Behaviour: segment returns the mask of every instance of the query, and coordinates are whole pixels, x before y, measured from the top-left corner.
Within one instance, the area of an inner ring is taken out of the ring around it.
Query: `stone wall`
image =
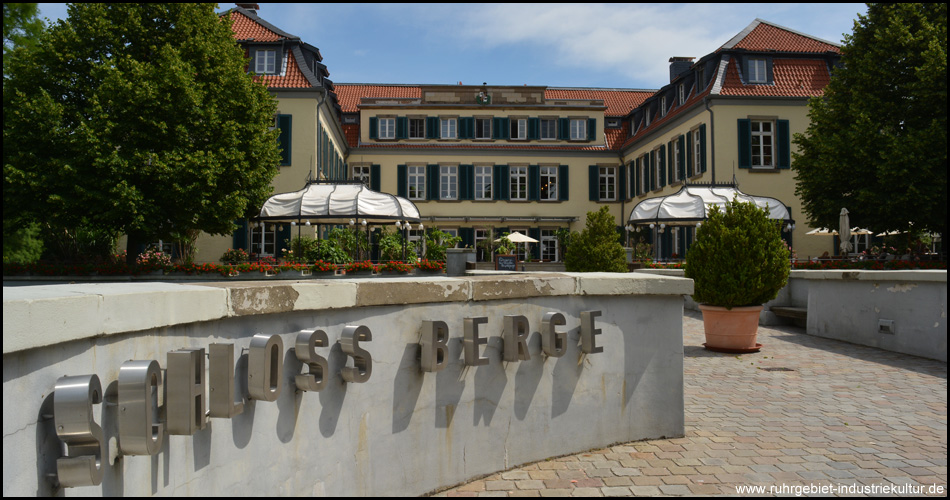
[[[690,280],[647,275],[562,273],[467,277],[183,284],[163,283],[90,283],[74,285],[4,285],[4,495],[222,495],[312,495],[319,496],[418,495],[521,464],[631,440],[683,436],[684,430],[682,363],[682,295],[693,292]],[[162,371],[159,420],[178,419],[182,410],[169,395],[178,392],[179,368],[168,361],[182,349],[209,349],[214,343],[234,346],[234,362],[206,359],[203,395],[207,404],[222,393],[215,377],[230,373],[243,411],[229,417],[197,418],[205,427],[188,435],[165,435],[154,456],[124,455],[134,441],[120,436],[119,422],[137,405],[118,393],[120,367],[129,360],[156,360]],[[62,376],[96,375],[106,403],[92,405],[93,426],[101,426],[105,457],[100,485],[63,488],[55,482],[62,449],[57,423],[68,415],[65,396],[58,403],[53,393]],[[321,391],[299,391],[294,378],[310,370],[299,360],[295,343],[298,332],[308,329],[325,331],[329,344],[314,349],[327,365]],[[423,372],[421,338],[428,320],[443,321],[448,331],[441,371]],[[473,343],[486,364],[466,364],[463,337],[467,318],[486,318],[477,328],[484,344]],[[543,354],[542,337],[550,338],[544,319],[548,313],[560,313],[565,321],[552,330],[567,337],[560,356]],[[274,401],[245,398],[262,372],[280,392]],[[505,316],[525,318],[524,350],[515,342],[506,344]],[[262,359],[255,338],[283,344]],[[372,332],[358,343],[364,354],[352,355],[352,332]],[[369,379],[345,381],[343,372],[365,374],[368,356]]]

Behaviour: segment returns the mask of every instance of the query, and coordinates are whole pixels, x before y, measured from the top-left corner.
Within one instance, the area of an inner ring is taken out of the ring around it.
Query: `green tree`
[[[853,33],[845,36],[840,67],[836,67],[822,97],[813,98],[810,104],[811,123],[805,134],[794,135],[801,152],[793,155],[797,184],[796,193],[800,196],[810,224],[816,227],[837,227],[841,207],[849,210],[852,224],[878,231],[906,230],[910,228],[946,233],[947,207],[947,4],[869,4],[868,13],[855,22]]]
[[[6,76],[7,60],[8,53],[18,46],[32,45],[44,29],[44,23],[39,19],[37,3],[3,3],[3,55],[4,77]]]
[[[573,236],[567,249],[565,259],[565,269],[570,272],[627,272],[626,253],[620,241],[622,236],[617,232],[615,218],[610,212],[610,207],[604,205],[598,212],[587,212],[587,220],[585,229],[580,233]]]
[[[138,243],[161,239],[182,241],[196,238],[199,232],[229,235],[235,228],[233,221],[256,209],[269,194],[278,163],[277,130],[270,130],[277,105],[264,86],[245,73],[245,56],[235,43],[227,20],[218,18],[212,4],[79,4],[70,4],[67,21],[59,21],[39,37],[34,47],[16,47],[5,60],[9,74],[4,85],[4,220],[44,221],[54,228],[79,228],[129,236],[130,260]]]

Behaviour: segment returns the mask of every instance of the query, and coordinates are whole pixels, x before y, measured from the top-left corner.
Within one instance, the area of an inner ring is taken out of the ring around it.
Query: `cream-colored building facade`
[[[797,224],[783,235],[801,259],[834,249],[829,236],[808,235],[790,164],[792,136],[808,127],[808,99],[821,94],[840,53],[839,46],[759,19],[714,52],[700,58],[670,58],[670,83],[657,90],[488,85],[333,84],[316,48],[264,21],[249,5],[228,10],[238,42],[247,50],[249,65],[271,89],[280,103],[275,125],[281,129],[281,146],[286,156],[274,181],[274,193],[300,190],[309,180],[366,182],[371,188],[409,198],[419,207],[425,228],[443,230],[462,238],[461,246],[475,247],[492,233],[519,231],[540,241],[522,248],[522,257],[554,261],[564,258],[556,242],[558,230],[582,231],[588,213],[607,205],[628,245],[640,238],[652,244],[660,259],[681,258],[692,241],[694,225],[663,232],[627,232],[624,227],[634,206],[645,199],[676,193],[684,184],[736,183],[744,193],[775,198],[787,205]],[[233,237],[205,237],[199,243],[199,261],[215,261],[229,247],[244,247],[257,254],[281,256],[285,241],[296,235],[314,235],[314,228],[242,222]],[[277,52],[276,62],[268,68],[268,49]]]

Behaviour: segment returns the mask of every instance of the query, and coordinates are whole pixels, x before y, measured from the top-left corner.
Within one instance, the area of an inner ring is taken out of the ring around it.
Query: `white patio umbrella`
[[[837,231],[831,229],[823,228],[818,228],[807,232],[806,235],[838,235]]]
[[[516,231],[509,234],[507,237],[511,242],[516,243],[536,243],[539,241],[535,239]],[[501,241],[500,240],[495,241]]]
[[[839,246],[843,255],[847,255],[847,253],[851,251],[852,247],[850,240],[851,235],[851,231],[849,217],[849,213],[846,208],[842,208],[839,217]]]

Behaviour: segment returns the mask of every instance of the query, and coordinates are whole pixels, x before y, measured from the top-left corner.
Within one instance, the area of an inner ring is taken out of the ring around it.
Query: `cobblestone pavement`
[[[810,336],[795,327],[760,327],[758,341],[764,345],[760,353],[737,355],[715,353],[705,350],[701,315],[688,310],[684,316],[685,434],[683,438],[633,442],[534,463],[491,475],[439,493],[434,496],[565,496],[796,495],[946,496],[947,480],[947,363]],[[759,492],[737,490],[751,485],[765,487]]]

